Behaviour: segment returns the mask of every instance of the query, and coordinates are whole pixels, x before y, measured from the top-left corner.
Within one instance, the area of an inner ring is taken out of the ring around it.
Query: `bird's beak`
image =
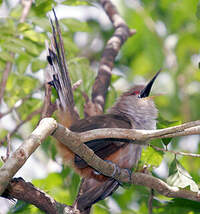
[[[152,86],[155,80],[159,74],[161,70],[161,68],[156,74],[149,82],[144,89],[140,92],[139,97],[140,98],[144,98],[149,96]]]

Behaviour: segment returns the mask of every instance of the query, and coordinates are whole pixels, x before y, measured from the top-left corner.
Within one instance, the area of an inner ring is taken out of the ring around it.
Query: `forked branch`
[[[96,170],[109,177],[113,176],[114,169],[113,165],[104,161],[94,154],[94,152],[86,146],[83,142],[90,140],[101,138],[114,138],[133,139],[132,143],[144,144],[143,140],[147,141],[154,138],[162,138],[167,137],[170,135],[186,135],[190,135],[189,132],[197,134],[200,134],[200,121],[196,121],[187,123],[177,126],[159,130],[145,130],[123,129],[119,129],[115,128],[111,129],[103,129],[88,131],[90,132],[76,133],[72,132],[56,122],[53,118],[44,118],[25,142],[11,155],[0,169],[1,178],[0,179],[0,194],[2,194],[6,188],[9,182],[15,174],[23,165],[28,158],[42,142],[47,136],[51,135],[64,144],[83,159]],[[129,175],[126,169],[121,169],[118,174],[114,175],[114,179],[124,182],[146,186],[152,188],[158,192],[168,197],[179,197],[197,201],[200,201],[199,194],[188,190],[180,189],[176,187],[171,187],[163,181],[150,175],[147,175],[143,173],[133,173],[130,181]]]

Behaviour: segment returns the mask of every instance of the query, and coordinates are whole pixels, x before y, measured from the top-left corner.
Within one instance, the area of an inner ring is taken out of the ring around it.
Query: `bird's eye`
[[[139,95],[140,93],[140,91],[138,90],[134,90],[136,91],[132,91],[131,94],[132,95]]]

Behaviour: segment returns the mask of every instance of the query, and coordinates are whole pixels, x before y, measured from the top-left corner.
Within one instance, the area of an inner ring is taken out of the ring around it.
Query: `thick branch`
[[[104,161],[96,155],[95,156],[94,152],[83,143],[89,141],[96,139],[115,138],[132,140],[132,143],[143,144],[147,144],[147,141],[154,138],[163,138],[167,137],[171,134],[180,136],[180,133],[185,136],[185,132],[188,133],[195,130],[195,134],[200,134],[200,121],[194,121],[177,126],[159,130],[146,130],[124,129],[115,128],[109,129],[98,129],[85,132],[81,133],[76,133],[72,132],[61,125],[58,124],[58,127],[52,136],[56,138],[60,142],[66,145],[70,150],[78,155],[83,159],[91,166],[103,174],[111,178],[115,170],[113,165],[108,163]],[[120,173],[113,178],[122,182],[129,182],[128,177],[128,173],[126,169],[122,169]]]
[[[136,130],[114,129],[109,129],[93,130],[89,132],[81,133],[77,134],[70,131],[59,125],[53,135],[56,139],[68,146],[73,152],[77,154],[96,170],[109,177],[113,177],[117,180],[121,182],[128,182],[133,184],[142,185],[150,188],[155,190],[161,194],[170,197],[176,197],[188,199],[200,202],[199,194],[188,190],[179,189],[178,187],[172,187],[167,184],[163,181],[150,175],[142,173],[132,173],[131,180],[129,180],[129,175],[126,169],[121,169],[118,174],[113,175],[114,171],[113,165],[108,163],[104,161],[94,154],[94,152],[88,148],[84,143],[83,145],[84,140],[91,140],[96,139],[99,137],[106,138],[110,137],[117,138],[123,138],[134,139],[134,143],[141,143],[137,141],[143,140],[154,139],[153,134],[157,139],[157,137],[161,138],[166,136],[170,133],[181,131],[184,135],[184,129],[187,133],[187,126],[189,129],[198,127],[200,121],[193,121],[195,122],[186,123],[182,125],[160,130]],[[200,128],[198,132],[200,135]],[[91,135],[93,131],[93,136]]]
[[[120,16],[117,11],[115,7],[111,2],[110,0],[100,0],[100,2],[106,13],[110,19],[113,24],[115,31],[113,35],[108,41],[103,52],[97,76],[95,82],[93,86],[92,95],[92,100],[94,104],[94,105],[98,105],[98,108],[103,112],[105,101],[106,94],[109,86],[112,73],[112,70],[114,63],[115,58],[124,42],[128,39],[128,37],[134,34],[136,30],[130,30],[123,19]]]
[[[134,173],[133,171],[131,178],[131,183],[133,184],[145,186],[155,190],[159,193],[167,197],[178,198],[182,198],[200,202],[200,198],[198,193],[197,192],[193,192],[188,190],[180,189],[177,187],[172,187],[163,181],[150,175],[142,173]]]
[[[39,125],[32,133],[26,141],[9,157],[0,170],[1,177],[0,178],[0,195],[4,190],[9,182],[14,175],[25,162],[28,158],[48,135],[52,134],[58,141],[66,145],[72,151],[78,155],[83,159],[91,166],[98,171],[105,175],[109,177],[113,177],[121,182],[130,182],[134,184],[143,185],[154,189],[160,193],[168,197],[179,197],[197,201],[200,201],[200,197],[195,193],[190,191],[182,190],[176,187],[171,187],[161,180],[145,174],[141,173],[133,173],[130,181],[129,174],[126,169],[122,169],[113,176],[115,170],[113,165],[100,159],[96,154],[83,143],[87,141],[99,138],[121,138],[130,139],[134,140],[133,143],[140,143],[142,144],[149,139],[166,137],[170,134],[177,134],[181,133],[185,136],[184,132],[189,133],[190,130],[196,130],[195,134],[200,134],[200,121],[196,121],[187,123],[177,126],[159,130],[140,130],[128,129],[130,130],[122,129],[101,129],[80,133],[76,133],[72,132],[61,125],[56,123],[54,119],[50,118],[46,118],[41,121]]]
[[[138,141],[142,141],[140,142],[135,142],[133,143],[144,144],[144,141],[146,141],[157,138],[165,138],[190,135],[199,134],[200,134],[200,120],[199,120],[191,122],[185,123],[181,125],[176,126],[163,129],[155,130],[147,130],[127,129],[116,128],[110,129],[98,129],[89,131],[82,133],[79,134],[81,139],[80,138],[81,142],[85,142],[96,139],[103,138],[115,138],[128,139]]]
[[[65,210],[66,205],[58,203],[58,202],[54,200],[51,196],[39,189],[34,186],[33,185],[33,184],[29,182],[25,182],[22,178],[15,178],[10,181],[10,182],[8,186],[2,196],[3,197],[11,199],[16,198],[14,199],[22,200],[26,202],[34,205],[44,212],[51,214],[56,214],[63,213],[64,208]]]

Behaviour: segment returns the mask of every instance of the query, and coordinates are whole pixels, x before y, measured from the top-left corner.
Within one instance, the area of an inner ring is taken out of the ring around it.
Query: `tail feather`
[[[50,73],[51,79],[50,84],[54,86],[58,94],[59,100],[59,104],[58,106],[60,110],[60,114],[61,114],[63,118],[63,111],[64,113],[68,112],[69,117],[72,117],[72,121],[75,121],[80,118],[75,110],[75,105],[73,96],[73,92],[66,61],[65,56],[64,45],[59,24],[56,15],[55,11],[53,10],[54,15],[55,19],[55,27],[53,22],[50,17],[50,20],[52,28],[52,32],[51,45],[48,50],[50,55],[46,56],[50,66]]]
[[[81,213],[87,213],[87,212],[91,207],[94,204],[101,200],[103,200],[107,197],[111,195],[119,186],[119,182],[113,179],[109,179],[109,180],[103,182],[99,182],[93,179],[90,179],[88,187],[88,189],[84,191],[83,192],[77,199],[75,205],[77,209],[81,211]]]

